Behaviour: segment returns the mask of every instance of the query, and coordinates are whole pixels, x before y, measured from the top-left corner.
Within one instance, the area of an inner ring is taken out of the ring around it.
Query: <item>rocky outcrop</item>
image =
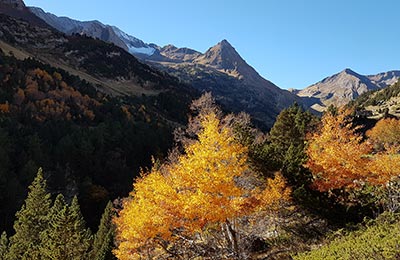
[[[46,22],[39,18],[35,15],[31,13],[22,0],[0,0],[0,14],[4,14],[12,17],[24,20],[30,23],[30,24],[42,27],[46,27],[49,28],[49,27]]]

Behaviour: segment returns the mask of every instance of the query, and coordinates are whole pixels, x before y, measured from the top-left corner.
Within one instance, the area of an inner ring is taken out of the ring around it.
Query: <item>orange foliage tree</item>
[[[372,185],[378,185],[384,188],[394,178],[400,175],[400,156],[397,149],[399,140],[399,121],[395,119],[383,119],[378,122],[374,128],[366,134],[370,137],[367,141],[362,135],[357,133],[358,127],[353,126],[350,115],[351,111],[341,109],[337,115],[330,113],[326,113],[322,118],[321,127],[319,131],[309,136],[307,153],[309,158],[306,165],[311,171],[313,175],[315,188],[321,191],[330,191],[336,189],[347,189],[362,188],[365,184]],[[372,144],[377,144],[388,149],[383,149],[374,150]]]
[[[134,185],[134,189],[123,204],[123,209],[116,219],[118,247],[114,254],[120,259],[132,259],[151,258],[167,254],[171,257],[186,259],[194,255],[206,257],[213,253],[220,257],[228,256],[232,259],[240,258],[242,254],[241,249],[240,235],[237,228],[239,218],[264,209],[275,210],[285,201],[289,199],[290,192],[281,176],[277,175],[260,188],[245,181],[247,175],[251,174],[248,162],[247,148],[236,141],[230,126],[224,125],[215,113],[210,112],[200,115],[200,130],[197,140],[190,142],[184,146],[184,153],[177,155],[174,160],[159,166],[154,165],[151,171],[140,178]],[[217,237],[216,233],[224,234],[224,239],[216,241],[212,249],[205,247],[209,241]],[[178,249],[178,243],[186,245]]]
[[[311,171],[314,177],[314,186],[321,191],[326,191],[334,189],[353,187],[358,184],[357,181],[365,180],[368,176],[368,169],[367,165],[368,159],[365,155],[371,153],[371,148],[369,144],[362,141],[362,136],[356,133],[357,128],[353,127],[350,118],[350,111],[341,110],[337,115],[328,112],[322,118],[322,126],[320,130],[310,136],[309,139],[307,154],[309,159],[306,165]]]
[[[389,119],[382,119],[376,124],[374,128],[367,132],[368,140],[373,144],[375,149],[374,154],[371,158],[371,161],[369,165],[371,170],[380,183],[384,183],[384,192],[380,202],[384,209],[395,212],[400,209],[400,133],[400,120],[393,118]]]
[[[394,152],[400,152],[400,120],[393,118],[382,119],[382,120],[378,121],[374,128],[367,132],[369,139],[379,151],[386,150],[391,150]]]

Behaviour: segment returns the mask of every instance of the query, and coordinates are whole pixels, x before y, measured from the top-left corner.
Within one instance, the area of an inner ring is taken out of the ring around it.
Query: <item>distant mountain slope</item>
[[[395,71],[391,71],[380,73],[375,75],[371,75],[367,76],[371,81],[373,83],[377,85],[381,88],[386,88],[384,87],[390,86],[396,83],[400,77],[400,71],[396,70]]]
[[[115,26],[105,25],[98,21],[87,21],[83,22],[65,17],[59,17],[50,13],[45,12],[41,9],[36,7],[29,7],[29,10],[34,14],[39,17],[51,26],[64,33],[70,35],[75,33],[80,34],[84,34],[91,37],[100,39],[107,42],[113,43],[132,54],[138,54],[151,55],[157,50],[137,38],[136,38],[127,34]]]
[[[364,76],[357,73],[348,68],[338,73],[324,79],[302,90],[292,90],[292,93],[294,93],[301,97],[315,98],[318,101],[311,105],[314,109],[322,111],[329,105],[341,106],[356,98],[367,91],[378,90],[396,82],[400,77],[400,71],[392,71],[375,75]]]
[[[167,45],[163,47],[160,47],[156,45],[152,45],[158,50],[159,56],[154,56],[148,59],[155,60],[157,60],[161,58],[161,60],[166,61],[174,62],[177,63],[188,62],[192,62],[198,57],[202,55],[203,54],[199,52],[188,48],[178,48],[172,45]]]
[[[96,85],[106,93],[114,95],[154,95],[174,89],[179,89],[183,94],[188,92],[189,88],[183,86],[174,78],[162,72],[160,72],[140,62],[134,57],[122,49],[114,45],[106,43],[102,41],[80,35],[68,36],[47,28],[31,26],[30,24],[4,15],[0,15],[0,32],[2,45],[8,45],[18,49],[24,52],[26,56],[30,56],[56,67],[62,68]]]
[[[360,114],[378,118],[387,114],[396,116],[400,118],[400,79],[396,83],[386,88],[375,91],[367,92],[363,94],[353,101],[349,103],[349,106],[354,107]]]

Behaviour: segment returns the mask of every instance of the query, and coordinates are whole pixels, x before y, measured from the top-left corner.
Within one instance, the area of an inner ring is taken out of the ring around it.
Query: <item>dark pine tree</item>
[[[302,166],[306,160],[306,155],[304,151],[305,145],[306,134],[312,129],[316,122],[315,117],[308,112],[305,112],[301,107],[295,104],[284,110],[279,114],[275,123],[270,132],[270,142],[268,145],[268,150],[273,162],[277,169],[275,170],[282,170],[282,172],[290,184],[296,186],[300,186],[308,182],[309,174]]]

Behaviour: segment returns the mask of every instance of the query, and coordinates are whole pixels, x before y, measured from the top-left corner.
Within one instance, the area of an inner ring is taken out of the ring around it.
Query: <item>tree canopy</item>
[[[259,187],[247,183],[246,179],[251,172],[248,162],[248,149],[236,140],[231,127],[223,123],[215,112],[209,110],[205,113],[199,113],[199,131],[196,139],[189,142],[184,146],[184,152],[175,156],[172,160],[159,166],[154,165],[150,172],[144,173],[136,182],[129,198],[124,201],[123,208],[115,220],[117,227],[117,237],[119,244],[115,253],[119,259],[140,258],[151,251],[153,255],[169,252],[172,244],[182,237],[192,237],[196,234],[201,235],[222,224],[226,226],[231,238],[229,250],[238,256],[238,244],[237,237],[231,224],[239,217],[251,214],[262,209],[274,209],[280,206],[281,202],[289,199],[289,190],[286,186],[283,178],[279,175]],[[201,240],[193,243],[201,243]]]

